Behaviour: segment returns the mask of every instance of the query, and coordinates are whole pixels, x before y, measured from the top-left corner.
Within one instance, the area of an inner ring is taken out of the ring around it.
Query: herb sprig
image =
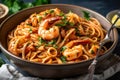
[[[50,2],[50,0],[35,0],[32,2],[24,2],[24,0],[1,0],[3,4],[6,4],[4,5],[8,6],[9,10],[9,14],[12,14],[17,12],[25,8],[27,8],[39,5],[45,4],[49,4]]]
[[[63,63],[64,63],[68,62],[66,61],[66,57],[65,56],[61,56],[60,58]]]
[[[86,20],[90,20],[90,15],[89,14],[91,13],[84,11],[82,11],[84,15],[84,17]]]

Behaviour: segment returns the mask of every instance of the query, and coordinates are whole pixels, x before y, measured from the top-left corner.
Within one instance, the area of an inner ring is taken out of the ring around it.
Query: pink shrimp
[[[39,27],[38,32],[39,36],[40,36],[45,40],[51,40],[58,37],[59,35],[59,28],[56,26],[55,25],[50,28],[48,27],[50,27],[49,23],[52,23],[63,18],[60,17],[54,17],[46,19],[42,22],[41,23]]]

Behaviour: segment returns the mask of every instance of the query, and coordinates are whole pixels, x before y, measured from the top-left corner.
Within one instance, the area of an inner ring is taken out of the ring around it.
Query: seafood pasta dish
[[[51,9],[43,11],[38,13],[34,13],[30,15],[30,17],[23,22],[16,26],[17,27],[10,32],[9,31],[8,38],[8,50],[13,54],[25,60],[28,60],[34,62],[50,64],[57,64],[70,63],[79,62],[87,60],[94,58],[99,47],[99,42],[104,39],[104,38],[106,34],[106,30],[103,28],[102,27],[99,21],[95,18],[89,17],[87,18],[79,16],[73,12],[71,11],[65,13],[59,9],[57,8],[54,9]],[[100,52],[101,55],[105,52],[107,48],[105,47],[104,46]],[[83,13],[87,14],[87,12],[83,11]]]

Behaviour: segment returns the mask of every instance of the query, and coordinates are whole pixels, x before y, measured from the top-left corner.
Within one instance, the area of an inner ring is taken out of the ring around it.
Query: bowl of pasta
[[[0,38],[0,45],[2,52],[8,55],[8,56],[14,63],[16,65],[24,71],[25,71],[35,76],[46,78],[58,78],[74,76],[84,74],[88,72],[88,67],[96,55],[96,53],[99,47],[99,42],[104,39],[105,36],[111,25],[111,23],[104,17],[98,13],[89,9],[82,7],[73,5],[61,4],[51,4],[47,5],[39,6],[23,10],[13,15],[8,18],[1,24],[0,29],[0,36],[3,38]],[[109,56],[116,46],[117,44],[118,38],[118,34],[116,29],[113,29],[110,36],[111,36],[112,42],[105,45],[104,46],[100,52],[100,55],[98,59],[98,63],[96,67],[100,67],[99,66],[102,61],[103,60]]]

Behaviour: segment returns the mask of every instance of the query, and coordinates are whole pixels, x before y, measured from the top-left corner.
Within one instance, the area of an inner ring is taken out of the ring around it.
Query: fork
[[[110,33],[113,28],[117,28],[115,25],[118,20],[120,17],[120,10],[118,13],[118,17],[117,18],[112,25],[108,31],[105,37],[99,44],[100,46],[96,54],[96,56],[88,68],[89,72],[89,75],[88,80],[93,80],[94,78],[95,66],[96,66],[98,57],[100,54],[99,55],[101,48],[102,50],[103,45],[106,44],[106,43],[111,41],[110,34]]]

